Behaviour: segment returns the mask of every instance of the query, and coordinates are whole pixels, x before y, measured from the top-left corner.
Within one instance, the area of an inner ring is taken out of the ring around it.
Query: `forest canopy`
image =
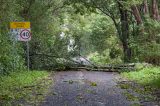
[[[117,64],[128,63],[145,62],[150,63],[156,65],[160,65],[160,5],[160,0],[0,0],[0,74],[7,74],[13,71],[25,69],[27,65],[26,52],[27,54],[25,42],[14,41],[11,37],[10,30],[9,26],[10,22],[19,21],[17,22],[26,21],[32,22],[31,23],[32,40],[29,42],[30,50],[30,69],[45,69],[50,70],[54,68],[62,68],[71,65],[72,58],[79,56],[85,57],[94,63],[99,65],[106,64]]]

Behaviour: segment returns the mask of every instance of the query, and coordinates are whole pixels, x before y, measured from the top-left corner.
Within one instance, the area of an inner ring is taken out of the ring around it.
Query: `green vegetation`
[[[122,89],[124,89],[124,94],[129,101],[135,101],[149,101],[147,102],[157,101],[159,97],[159,94],[154,93],[157,92],[158,92],[160,87],[160,67],[150,66],[146,67],[142,67],[142,65],[138,64],[137,67],[138,68],[137,71],[131,72],[122,72],[121,74],[124,79],[128,79],[130,81],[124,81],[120,82],[118,86]],[[141,105],[141,102],[137,104],[138,106]]]
[[[124,94],[127,98],[129,101],[139,101],[139,98],[127,92],[124,93]]]
[[[96,88],[97,84],[98,83],[93,82],[92,83],[91,81],[90,86],[95,86]]]
[[[157,99],[157,94],[156,96],[152,94],[154,93],[152,92],[155,92],[155,88],[154,88],[150,86],[145,86],[144,88],[144,85],[141,85],[135,82],[131,81],[127,81],[123,82],[120,82],[118,85],[118,86],[125,91],[123,92],[124,96],[128,99],[127,100],[134,102],[139,106],[142,104],[138,102],[143,101],[156,101]]]
[[[10,22],[17,21],[27,21],[31,22],[32,39],[29,43],[30,49],[30,68],[33,70],[44,70],[63,69],[73,64],[73,60],[72,62],[71,59],[80,55],[88,58],[94,63],[99,65],[112,64],[118,64],[134,62],[145,62],[157,65],[159,65],[160,61],[160,30],[159,7],[160,1],[156,0],[88,0],[51,0],[47,1],[41,0],[5,0],[7,1],[0,0],[0,14],[1,12],[0,21],[0,74],[2,75],[17,71],[18,70],[22,70],[26,68],[27,59],[26,58],[26,44],[22,42],[15,41],[15,39],[11,37],[10,30],[9,26]]]
[[[160,88],[160,67],[147,67],[149,68],[144,68],[140,70],[133,72],[126,72],[122,73],[122,77],[123,76],[129,79],[129,80],[133,80],[143,85],[149,85],[151,86]]]
[[[14,93],[15,89],[20,89],[31,84],[36,84],[39,78],[47,75],[47,72],[40,71],[20,72],[17,70],[26,70],[27,62],[26,54],[27,52],[26,42],[21,42],[17,41],[11,35],[9,26],[10,22],[19,21],[17,22],[27,21],[31,22],[32,39],[29,43],[30,51],[29,50],[30,66],[30,70],[63,70],[68,69],[76,63],[73,59],[79,56],[85,57],[98,66],[105,66],[109,64],[138,63],[148,63],[159,66],[160,64],[160,0],[0,0],[0,67],[1,93],[0,99],[12,98],[16,98]],[[142,84],[160,87],[159,67],[153,67],[149,68],[145,68],[135,72],[123,73],[124,76],[131,80],[134,80]],[[92,82],[91,86],[96,86],[98,85]],[[68,82],[72,84],[73,80]]]
[[[18,101],[20,100],[24,100],[24,103],[22,104],[26,103],[30,104],[31,103],[37,103],[37,102],[42,100],[44,96],[48,91],[47,90],[49,86],[49,83],[51,83],[51,80],[48,78],[49,74],[48,72],[44,71],[23,71],[19,72],[14,72],[7,76],[1,76],[0,79],[0,104],[5,105],[13,105],[16,101],[19,105]]]

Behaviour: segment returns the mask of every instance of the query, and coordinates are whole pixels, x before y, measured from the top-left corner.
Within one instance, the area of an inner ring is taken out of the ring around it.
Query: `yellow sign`
[[[10,28],[13,29],[29,29],[31,25],[30,26],[30,22],[11,22],[10,24]]]

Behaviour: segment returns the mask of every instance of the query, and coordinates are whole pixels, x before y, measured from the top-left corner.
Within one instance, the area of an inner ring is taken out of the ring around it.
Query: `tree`
[[[156,20],[160,21],[160,17],[159,13],[158,4],[157,0],[152,0],[152,18]]]
[[[93,0],[88,1],[82,0],[77,0],[79,1],[75,0],[73,1],[71,0],[67,1],[72,4],[72,3],[74,4],[79,3],[83,3],[86,7],[90,9],[91,8],[95,8],[99,10],[103,13],[109,17],[110,17],[114,24],[116,29],[117,29],[117,34],[122,43],[124,51],[124,60],[125,62],[129,62],[131,58],[131,51],[129,47],[129,41],[128,43],[129,33],[128,16],[128,12],[126,8],[125,10],[125,7],[122,2],[123,2],[125,1],[109,0],[102,0],[104,1],[100,0],[99,1]],[[120,18],[120,23],[119,21]]]
[[[117,31],[117,34],[122,43],[123,47],[124,55],[124,61],[126,62],[130,62],[132,58],[133,54],[132,52],[134,48],[131,48],[130,45],[130,38],[132,37],[137,39],[138,37],[141,38],[142,38],[146,35],[144,35],[146,32],[146,23],[145,21],[149,15],[149,8],[148,4],[151,5],[152,3],[152,6],[150,6],[152,11],[150,12],[152,15],[153,19],[158,20],[159,20],[159,17],[158,4],[157,0],[151,0],[151,2],[149,2],[146,0],[97,0],[88,0],[90,1],[82,0],[67,0],[67,3],[74,5],[72,6],[76,5],[76,7],[75,8],[80,11],[81,11],[81,9],[77,9],[84,6],[90,11],[92,12],[93,9],[97,9],[99,10],[110,18],[113,22]],[[142,42],[142,41],[138,41],[139,43]],[[135,25],[135,21],[136,23],[138,25]],[[152,34],[148,35],[151,36]],[[143,41],[144,42],[144,39]]]
[[[8,28],[10,22],[16,19],[22,19],[17,14],[20,7],[16,2],[16,0],[11,0],[13,1],[8,0],[4,1],[5,0],[0,0],[1,5],[0,6],[0,14],[1,12],[0,19],[0,51],[0,74],[9,74],[10,72],[24,69],[24,61],[21,55],[22,51],[23,53],[23,49],[21,49],[21,47],[20,43],[16,43],[14,39],[15,38],[12,38],[9,32],[10,31],[9,26]]]

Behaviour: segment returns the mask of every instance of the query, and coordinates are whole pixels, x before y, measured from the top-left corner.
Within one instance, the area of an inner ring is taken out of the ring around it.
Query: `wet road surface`
[[[117,84],[115,80],[116,77],[118,77],[118,73],[98,72],[78,71],[67,71],[65,72],[56,72],[54,80],[55,82],[53,86],[51,87],[50,92],[43,103],[42,102],[41,106],[130,106],[131,104],[125,97],[123,94],[123,92],[120,88],[116,86]]]

